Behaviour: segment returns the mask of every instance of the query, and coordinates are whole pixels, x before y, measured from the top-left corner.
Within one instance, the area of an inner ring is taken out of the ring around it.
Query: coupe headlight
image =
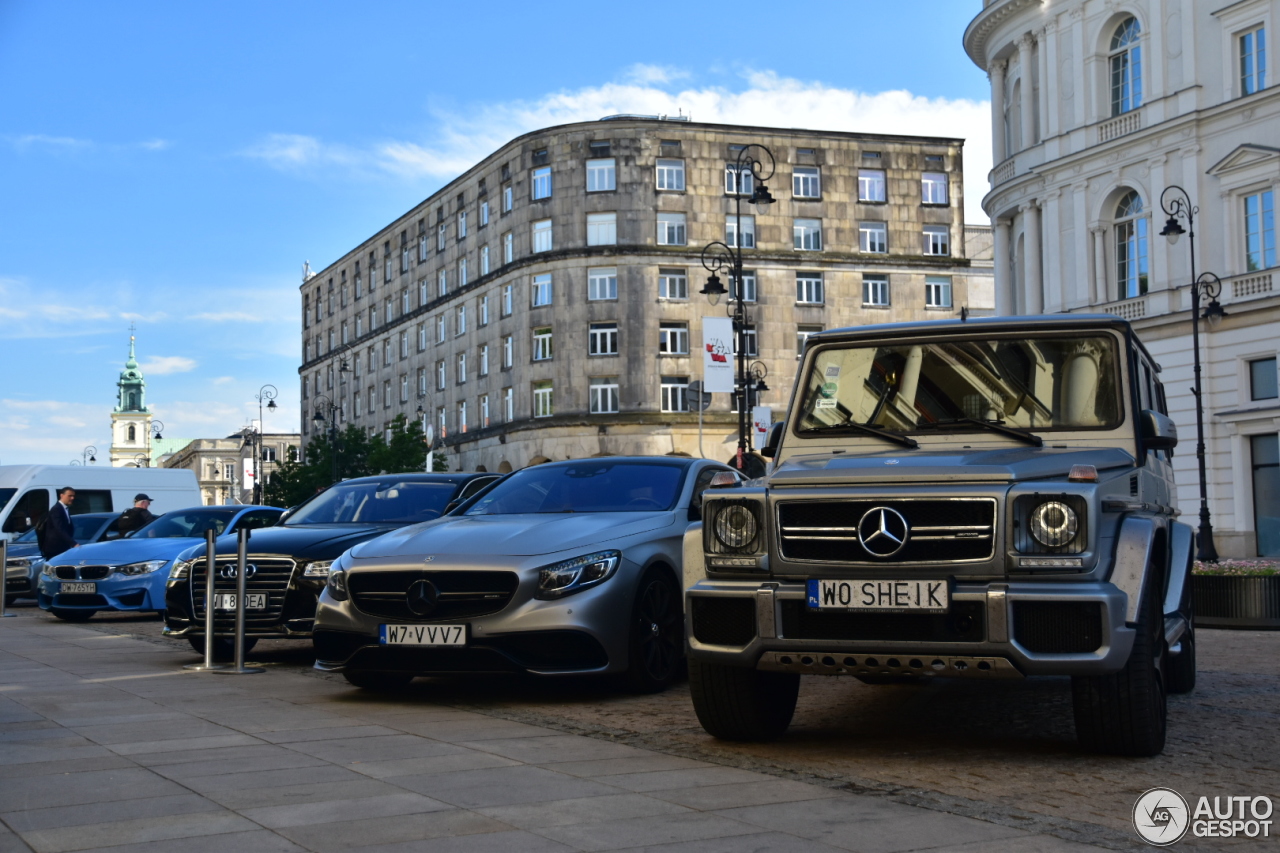
[[[535,597],[544,600],[557,599],[602,583],[615,573],[621,559],[621,551],[611,550],[598,552],[546,566],[539,569],[539,586]]]
[[[52,565],[47,563],[42,567],[41,572],[42,576],[49,577],[51,578],[56,576],[56,568]]]
[[[323,561],[313,561],[305,565],[304,573],[304,577],[325,578],[329,577],[331,572],[331,568],[334,561],[329,560]]]
[[[1077,535],[1079,522],[1075,510],[1060,501],[1052,500],[1041,504],[1032,511],[1030,519],[1030,527],[1033,538],[1042,545],[1052,548],[1061,548],[1072,542]]]
[[[758,530],[758,524],[754,514],[749,508],[741,504],[732,504],[722,509],[716,516],[714,528],[717,537],[724,546],[733,550],[740,550],[746,548],[755,540]]]
[[[139,562],[118,566],[113,570],[117,573],[125,575],[140,575],[152,573],[160,570],[168,564],[169,560],[153,560]]]
[[[334,569],[327,572],[326,589],[329,595],[334,599],[340,601],[346,601],[349,596],[345,569]]]

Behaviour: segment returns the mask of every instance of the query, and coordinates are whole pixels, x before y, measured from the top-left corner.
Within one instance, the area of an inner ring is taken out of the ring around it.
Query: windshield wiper
[[[916,424],[918,429],[941,429],[952,426],[961,425],[972,425],[987,429],[1016,439],[1033,446],[1039,447],[1043,446],[1043,440],[1038,436],[1023,430],[1007,426],[1001,421],[985,420],[968,417],[960,417]]]
[[[816,427],[799,430],[803,434],[837,434],[843,432],[855,432],[876,437],[910,448],[918,448],[918,442],[911,437],[893,433],[878,427],[852,421],[821,427]]]

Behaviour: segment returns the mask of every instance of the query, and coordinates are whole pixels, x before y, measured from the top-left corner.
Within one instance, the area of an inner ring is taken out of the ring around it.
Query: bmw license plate
[[[453,646],[466,646],[466,624],[439,625],[409,624],[385,624],[380,626],[380,643],[386,645]]]
[[[96,593],[96,583],[88,582],[65,582],[60,584],[59,592],[63,594],[83,594],[85,593],[92,594]]]
[[[235,610],[237,606],[236,593],[215,593],[214,600],[215,610]],[[265,609],[267,605],[267,593],[245,593],[245,610],[258,610]]]
[[[949,583],[945,580],[834,580],[810,579],[807,590],[807,604],[810,609],[892,612],[918,611],[945,612],[949,609]]]

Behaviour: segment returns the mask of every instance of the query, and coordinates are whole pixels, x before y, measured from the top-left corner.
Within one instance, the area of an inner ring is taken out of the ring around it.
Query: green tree
[[[377,435],[368,443],[367,465],[371,473],[399,473],[424,470],[427,450],[421,423],[417,420],[409,421],[402,413],[395,418],[386,433]]]

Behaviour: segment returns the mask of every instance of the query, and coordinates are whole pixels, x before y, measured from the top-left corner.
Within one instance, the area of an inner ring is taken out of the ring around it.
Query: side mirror
[[[769,458],[773,458],[776,454],[784,432],[785,426],[785,421],[781,421],[771,425],[767,437],[765,446],[760,449],[760,455]]]
[[[1175,423],[1169,417],[1154,410],[1142,410],[1139,419],[1140,435],[1145,449],[1152,450],[1172,450],[1178,444],[1178,437]]]

